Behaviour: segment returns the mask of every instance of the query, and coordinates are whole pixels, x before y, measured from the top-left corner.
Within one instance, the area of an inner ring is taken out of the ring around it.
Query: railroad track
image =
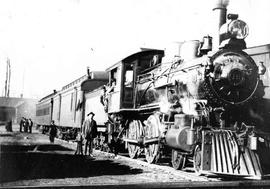
[[[217,182],[222,180],[231,181],[238,181],[243,178],[241,178],[223,177],[221,178],[220,176],[216,175],[206,175],[208,176],[202,175],[198,176],[195,172],[194,174],[193,168],[187,167],[184,171],[182,170],[176,170],[172,167],[170,167],[167,162],[167,164],[163,163],[155,164],[150,164],[146,162],[144,158],[132,159],[127,155],[117,155],[117,159],[125,161],[132,162],[143,167],[147,167],[154,170],[159,170],[176,176],[179,177],[184,180],[200,182]],[[65,147],[69,147],[73,149],[76,149],[76,143],[64,141],[59,139],[57,140],[60,142],[62,141]],[[105,156],[109,158],[114,159],[114,154],[97,150],[94,151],[98,154],[103,154],[103,156]],[[265,179],[270,179],[270,176]]]
[[[132,159],[126,156],[122,155],[117,155],[117,159],[120,160],[132,162],[141,166],[150,168],[154,170],[159,170],[165,172],[167,172],[176,176],[179,177],[183,178],[183,180],[194,181],[200,181],[204,182],[213,181],[218,181],[221,179],[217,178],[212,178],[204,176],[199,176],[197,175],[193,172],[188,172],[179,170],[175,170],[175,169],[167,165],[161,164],[150,164],[145,161],[144,158]],[[63,144],[65,147],[69,147],[73,149],[76,149],[76,143],[68,142],[63,140],[57,139],[59,142],[63,142]],[[95,150],[95,152],[99,154],[104,154],[102,155],[112,159],[114,158],[114,154],[106,152],[101,151],[99,150]],[[188,169],[188,171],[193,171],[190,169]]]
[[[175,170],[175,169],[167,165],[161,164],[150,164],[145,161],[144,158],[132,159],[123,155],[117,155],[117,159],[120,160],[122,160],[132,162],[139,165],[143,167],[147,167],[154,170],[158,170],[172,174],[178,177],[180,177],[184,180],[191,181],[199,181],[203,182],[214,181],[218,181],[221,179],[217,178],[212,178],[204,176],[199,176],[192,172],[188,172],[179,170]],[[113,158],[114,156],[114,154],[109,153],[97,150],[96,150],[97,152],[102,154],[105,156],[109,156]],[[191,169],[188,169],[188,171],[191,171]]]
[[[111,170],[115,172],[115,168],[122,167],[129,166],[128,171],[119,175],[106,171],[99,175],[90,171],[86,177],[79,174],[79,177],[73,177],[46,179],[43,178],[41,181],[36,181],[36,183],[40,183],[43,185],[30,185],[35,181],[29,181],[29,184],[26,185],[23,183],[28,181],[22,181],[23,186],[9,187],[13,188],[88,188],[153,188],[209,188],[259,188],[270,188],[270,180],[237,180],[233,178],[235,180],[227,180],[215,177],[197,176],[191,169],[187,172],[173,169],[165,163],[155,164],[148,164],[143,158],[135,159],[131,159],[123,154],[119,155],[115,158],[113,154],[96,150],[94,151],[95,159],[88,161],[86,158],[85,165],[90,164],[90,165],[99,164],[99,162],[105,162],[104,166],[113,164],[116,166]],[[75,143],[60,140],[56,140],[56,144],[73,149],[77,148]],[[11,185],[0,185],[0,188],[6,188]],[[134,174],[134,170],[138,170],[136,174]],[[114,162],[105,161],[110,159]],[[57,154],[53,154],[54,158]],[[42,184],[44,182],[47,184]]]

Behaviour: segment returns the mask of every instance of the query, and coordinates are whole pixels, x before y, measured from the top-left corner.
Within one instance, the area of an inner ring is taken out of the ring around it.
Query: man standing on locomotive
[[[88,153],[91,157],[92,156],[93,146],[93,140],[97,135],[97,126],[96,122],[93,117],[96,115],[92,112],[90,112],[87,116],[82,126],[82,130],[85,140],[86,140],[85,145],[85,155],[87,155],[87,147],[88,149]]]
[[[108,110],[108,102],[107,93],[106,86],[103,86],[102,89],[102,93],[100,97],[100,101],[101,103],[104,107],[104,110],[107,114]]]

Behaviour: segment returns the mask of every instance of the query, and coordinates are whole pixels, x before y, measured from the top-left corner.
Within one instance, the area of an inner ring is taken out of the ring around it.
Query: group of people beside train
[[[23,117],[22,118],[19,125],[20,125],[20,129],[18,130],[21,132],[27,132],[32,133],[33,122],[31,118],[27,118]]]
[[[76,139],[77,144],[77,148],[75,152],[75,155],[87,155],[91,157],[93,157],[94,140],[98,136],[97,125],[97,124],[94,118],[95,114],[92,112],[91,112],[87,114],[87,116],[84,121],[82,127],[81,132],[78,133]],[[111,142],[108,147],[115,155],[117,155],[119,151],[118,144],[118,135],[115,133],[113,133],[112,137],[113,137]],[[83,144],[85,145],[84,149],[84,153],[83,150]]]
[[[97,124],[94,118],[95,114],[94,112],[89,112],[91,113],[88,113],[82,125],[81,130],[82,131],[78,132],[76,137],[75,142],[77,142],[77,148],[75,152],[75,155],[87,155],[91,157],[93,157],[94,140],[98,135],[97,126]],[[106,113],[108,111],[107,107],[108,99],[108,94],[114,91],[114,89],[116,85],[116,80],[112,79],[111,83],[105,86],[103,86],[103,93],[100,98],[100,101],[103,105]],[[57,135],[57,129],[55,124],[53,120],[52,119],[51,124],[49,130],[49,138],[51,143],[54,143],[54,139]],[[118,150],[119,152],[117,145],[117,135],[113,134],[112,142],[109,147],[117,156]],[[83,151],[83,147],[84,145],[84,149]]]
[[[77,138],[76,136],[75,142],[77,142],[77,148],[75,152],[75,155],[89,155],[87,156],[93,157],[94,142],[94,139],[98,136],[97,125],[97,124],[94,118],[95,114],[91,112],[87,114],[87,116],[84,121],[81,128],[81,131],[77,133]],[[51,143],[54,143],[54,140],[57,135],[57,129],[54,120],[52,120],[50,125],[49,132],[49,139]],[[113,138],[111,148],[115,153],[116,156],[118,152],[118,149],[116,145],[116,141],[117,135],[113,135]],[[83,147],[84,145],[84,149],[83,151]]]

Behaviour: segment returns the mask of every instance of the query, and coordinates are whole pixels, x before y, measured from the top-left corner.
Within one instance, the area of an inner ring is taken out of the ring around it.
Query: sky
[[[103,70],[132,53],[139,51],[140,47],[166,49],[171,43],[196,39],[201,40],[204,35],[210,34],[214,29],[212,8],[215,0],[0,0],[0,96],[4,94],[5,71],[7,58],[10,58],[11,70],[10,96],[15,97],[23,96],[29,98],[41,98],[51,93],[54,89],[59,90],[63,86],[85,74],[88,65],[93,72]],[[229,0],[228,13],[238,13],[240,19],[246,21],[250,29],[250,33],[246,40],[248,46],[256,46],[270,43],[270,10],[270,0]]]

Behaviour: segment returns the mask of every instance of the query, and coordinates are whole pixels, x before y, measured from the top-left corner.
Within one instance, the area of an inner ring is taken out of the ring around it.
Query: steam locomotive
[[[109,144],[116,132],[124,142],[131,158],[144,154],[148,163],[156,163],[165,156],[170,156],[172,165],[176,169],[183,169],[191,163],[198,174],[209,173],[260,178],[269,172],[270,166],[267,158],[270,154],[269,146],[269,135],[260,129],[268,127],[262,119],[257,107],[263,104],[264,86],[261,78],[266,70],[262,63],[258,65],[246,52],[246,45],[244,40],[248,34],[248,25],[243,21],[238,19],[238,15],[228,14],[227,21],[224,17],[220,19],[219,28],[220,32],[214,40],[219,45],[212,49],[212,40],[211,36],[205,36],[203,42],[196,41],[190,41],[179,44],[179,54],[175,57],[166,57],[164,50],[150,49],[144,49],[123,59],[110,67],[103,73],[104,77],[86,77],[82,80],[68,85],[60,92],[56,92],[41,100],[39,107],[48,108],[44,111],[38,113],[47,112],[46,118],[59,120],[57,125],[65,125],[72,129],[75,127],[78,131],[86,113],[92,111],[97,115],[99,125],[105,125]],[[224,16],[224,7],[217,7],[218,13]],[[111,86],[106,88],[102,87],[108,80]],[[40,124],[45,121],[41,119]]]
[[[192,163],[197,174],[210,173],[240,176],[261,177],[270,169],[265,157],[269,155],[269,140],[264,133],[258,131],[261,123],[256,118],[256,112],[254,108],[261,100],[264,94],[264,87],[260,76],[264,74],[265,68],[263,64],[257,66],[253,59],[244,51],[246,45],[244,40],[248,33],[248,25],[243,21],[238,19],[238,15],[228,14],[228,22],[221,27],[219,36],[220,40],[220,48],[212,49],[212,38],[208,36],[204,37],[204,42],[194,41],[181,43],[180,56],[168,62],[163,61],[164,57],[164,51],[152,49],[144,50],[127,57],[106,70],[109,74],[109,81],[114,83],[114,90],[106,95],[107,102],[106,107],[111,127],[115,129],[126,143],[130,158],[135,158],[144,152],[148,163],[157,163],[162,157],[170,155],[172,166],[176,169],[183,169],[188,163]]]

